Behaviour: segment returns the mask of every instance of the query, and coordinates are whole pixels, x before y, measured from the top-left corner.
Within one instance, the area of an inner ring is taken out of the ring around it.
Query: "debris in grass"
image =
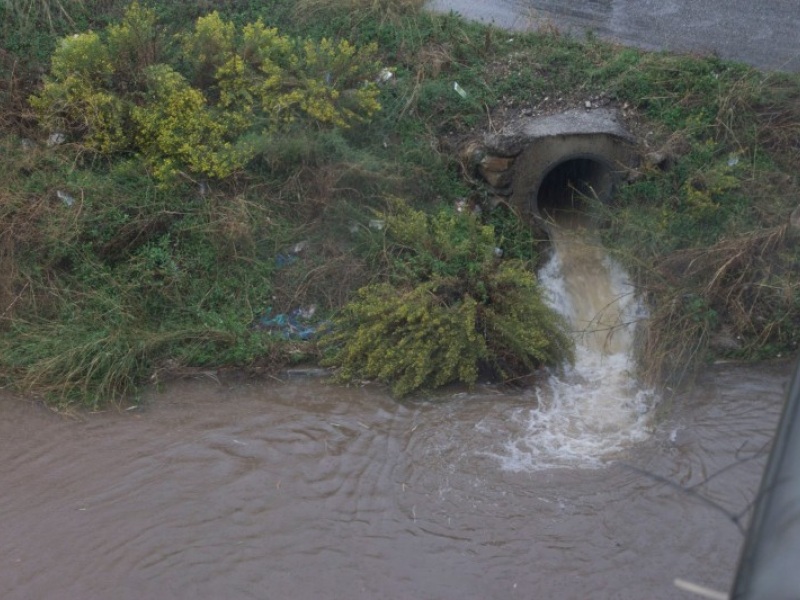
[[[387,68],[383,68],[379,73],[377,77],[377,83],[387,83],[391,81],[394,77],[394,73],[391,69]]]
[[[74,204],[75,200],[73,196],[59,190],[55,192],[57,196],[66,206],[70,207]]]
[[[308,246],[308,241],[302,241],[295,244],[290,248],[278,254],[275,259],[276,265],[280,268],[293,264],[294,262],[298,260],[299,256]]]
[[[65,134],[58,132],[54,132],[49,135],[47,142],[47,147],[53,147],[62,144],[66,139]]]
[[[306,308],[299,308],[287,313],[280,313],[271,317],[272,308],[268,308],[265,314],[255,322],[254,329],[265,330],[277,333],[284,339],[293,339],[306,341],[312,339],[319,329],[321,324],[315,324],[310,322],[316,311],[316,307],[313,305]]]

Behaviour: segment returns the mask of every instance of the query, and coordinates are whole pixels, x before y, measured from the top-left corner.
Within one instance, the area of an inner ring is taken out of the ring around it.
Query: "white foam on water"
[[[536,389],[536,407],[529,409],[517,409],[511,416],[519,431],[496,456],[504,469],[512,471],[531,471],[557,467],[597,468],[627,448],[649,436],[650,411],[656,400],[654,392],[641,386],[635,377],[632,350],[635,324],[647,316],[645,308],[636,296],[624,270],[603,251],[584,230],[553,230],[554,255],[538,275],[549,304],[566,317],[573,327],[576,344],[575,364],[553,374]]]

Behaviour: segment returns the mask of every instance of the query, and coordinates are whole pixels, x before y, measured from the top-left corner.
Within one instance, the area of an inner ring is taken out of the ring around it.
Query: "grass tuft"
[[[294,14],[299,21],[317,21],[327,18],[331,15],[344,14],[353,15],[357,21],[376,21],[380,26],[398,23],[402,18],[420,13],[426,0],[297,0]]]

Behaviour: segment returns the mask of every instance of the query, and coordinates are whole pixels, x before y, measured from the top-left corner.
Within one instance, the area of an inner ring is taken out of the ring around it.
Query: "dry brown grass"
[[[760,151],[770,154],[775,162],[790,172],[795,170],[800,161],[800,81],[778,74],[771,74],[755,77],[750,74],[737,81],[720,96],[717,114],[717,123],[720,133],[719,138],[742,149],[757,145]]]
[[[54,189],[35,194],[23,194],[14,191],[14,181],[32,172],[42,151],[35,147],[16,157],[16,161],[9,158],[5,164],[4,185],[0,192],[0,328],[7,327],[21,308],[35,302],[43,311],[47,307],[49,293],[44,289],[36,289],[46,283],[46,276],[38,286],[24,275],[19,263],[21,249],[29,255],[47,256],[46,248],[52,243],[52,236],[66,244],[75,233],[75,219],[81,208],[78,204],[73,211],[63,211]],[[0,144],[0,150],[8,159],[12,154],[12,141],[6,140]]]
[[[368,283],[369,270],[363,261],[355,259],[350,251],[329,241],[318,245],[310,244],[305,248],[297,261],[276,273],[274,280],[274,307],[276,313],[314,306],[318,309],[327,311],[343,306],[355,290]]]
[[[758,105],[756,108],[759,122],[761,126],[758,137],[762,146],[772,151],[777,161],[791,171],[796,171],[797,166],[800,162],[800,89],[794,89],[783,99]]]
[[[7,325],[13,316],[14,308],[17,298],[16,290],[17,270],[14,258],[14,249],[13,240],[6,230],[0,231],[0,331]],[[0,194],[0,203],[4,202],[3,194]]]
[[[746,235],[722,240],[709,248],[693,248],[672,253],[656,263],[647,285],[655,307],[642,341],[641,354],[646,379],[653,383],[681,380],[692,371],[709,347],[714,344],[719,327],[740,350],[755,349],[777,339],[784,341],[798,327],[796,309],[800,288],[795,271],[800,265],[786,224],[753,232]]]
[[[20,58],[0,48],[0,107],[0,130],[13,130],[20,131],[24,135],[29,135],[33,133],[35,128],[35,119],[32,111],[28,103],[28,98],[36,84],[36,77],[22,66]]]
[[[381,23],[394,22],[404,17],[418,13],[424,6],[426,0],[298,0],[295,10],[296,18],[301,21],[308,21],[318,18],[322,15],[335,12],[348,12],[359,20],[368,17],[380,16],[379,20]]]

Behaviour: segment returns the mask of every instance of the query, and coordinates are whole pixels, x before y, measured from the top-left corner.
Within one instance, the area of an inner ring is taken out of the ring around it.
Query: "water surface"
[[[174,383],[136,410],[64,418],[36,404],[0,395],[0,596],[6,600],[290,598],[375,599],[684,598],[671,584],[676,576],[721,589],[729,587],[743,536],[722,512],[676,487],[696,485],[721,469],[752,455],[769,440],[778,417],[789,365],[723,366],[706,370],[693,389],[664,404],[649,437],[607,458],[601,466],[510,470],[500,460],[509,441],[525,434],[525,424],[510,417],[535,406],[535,393],[508,393],[489,386],[426,400],[397,402],[378,388],[340,388],[320,382],[215,382],[207,378]],[[763,457],[732,467],[697,490],[728,512],[739,512],[750,503],[765,461]]]

